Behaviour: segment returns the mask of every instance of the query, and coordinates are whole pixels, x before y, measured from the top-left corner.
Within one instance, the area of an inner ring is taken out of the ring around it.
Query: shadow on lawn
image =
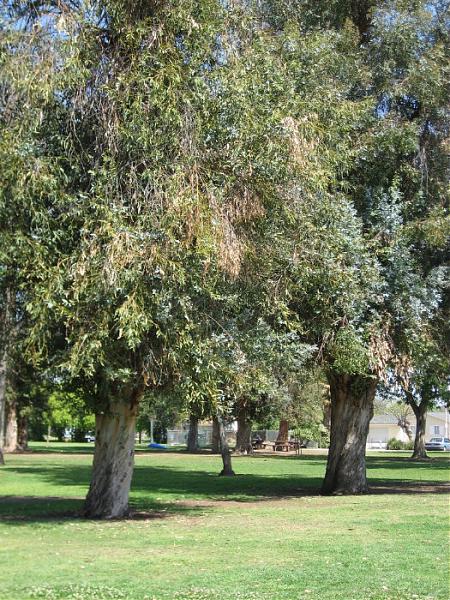
[[[7,523],[13,525],[19,525],[29,523],[59,523],[81,519],[89,521],[83,517],[83,507],[84,499],[47,496],[0,496],[0,523]],[[181,502],[173,503],[164,503],[150,500],[145,503],[145,507],[135,503],[130,504],[130,511],[129,520],[155,520],[164,519],[174,516],[187,515],[194,516],[203,515],[211,508],[202,504],[186,503]]]
[[[231,478],[218,477],[216,470],[186,470],[186,465],[174,466],[137,465],[134,472],[131,499],[131,509],[146,518],[164,518],[175,513],[195,514],[199,510],[205,511],[205,500],[211,508],[216,501],[246,503],[287,498],[318,495],[325,466],[325,457],[311,455],[302,457],[290,456],[276,458],[292,463],[292,471],[283,475],[241,474]],[[448,469],[448,460],[436,459],[429,463],[410,462],[406,457],[371,457],[367,459],[369,481],[372,494],[400,494],[449,493],[449,485],[445,482],[437,482],[426,477],[431,465],[433,470]],[[19,522],[25,520],[58,520],[80,516],[82,507],[82,498],[21,496],[17,497],[0,497],[0,521]],[[82,464],[54,464],[44,465],[40,463],[35,466],[29,465],[6,466],[7,470],[22,475],[32,475],[51,485],[80,487],[80,495],[87,491],[92,467]],[[405,472],[405,479],[393,479],[383,475],[383,471],[392,469]],[[298,472],[302,464],[317,471],[317,476]],[[234,466],[239,471],[239,464],[253,458],[237,458]],[[374,470],[382,471],[375,475]],[[165,497],[164,503],[159,496]],[[258,462],[264,457],[257,457]]]

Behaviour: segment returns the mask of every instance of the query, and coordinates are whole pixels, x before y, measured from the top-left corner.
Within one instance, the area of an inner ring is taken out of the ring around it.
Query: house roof
[[[372,419],[370,423],[373,424],[382,424],[386,425],[393,424],[398,425],[398,420],[395,416],[391,415],[384,414],[382,415],[375,415]],[[433,417],[439,420],[445,421],[446,419],[445,414],[445,410],[440,412],[429,412],[428,415]],[[414,414],[409,419],[410,421],[414,421]],[[449,414],[448,419],[450,423],[450,416]]]
[[[429,412],[428,415],[440,420],[444,421],[446,420],[446,416],[445,411],[442,411],[438,412]],[[450,420],[450,415],[447,418],[449,422]]]
[[[376,415],[371,419],[371,424],[397,424],[398,420],[395,416],[391,415]]]

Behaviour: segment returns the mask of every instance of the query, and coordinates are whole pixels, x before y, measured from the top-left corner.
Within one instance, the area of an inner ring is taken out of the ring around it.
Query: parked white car
[[[450,439],[443,437],[434,437],[430,439],[430,441],[425,443],[425,449],[431,451],[435,450],[436,451],[450,451]]]

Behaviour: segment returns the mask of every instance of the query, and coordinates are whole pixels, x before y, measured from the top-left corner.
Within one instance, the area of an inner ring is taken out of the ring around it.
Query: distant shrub
[[[412,450],[414,445],[412,441],[404,442],[395,438],[391,438],[387,443],[386,449],[391,450]]]

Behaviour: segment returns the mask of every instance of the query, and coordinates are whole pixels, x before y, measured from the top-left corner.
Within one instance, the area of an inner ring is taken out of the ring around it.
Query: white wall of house
[[[428,413],[427,419],[426,430],[426,439],[428,442],[431,437],[440,436],[449,437],[450,429],[450,415],[444,411],[440,412],[432,412]]]
[[[390,423],[378,423],[374,424],[370,423],[369,432],[367,442],[367,446],[370,448],[386,448],[388,440],[393,438],[404,442],[408,442],[408,437],[406,434],[398,425]]]
[[[396,424],[395,419],[389,415],[378,415],[370,422],[367,444],[367,448],[386,448],[387,441],[393,438],[407,443],[408,438],[405,432]],[[445,411],[428,412],[425,438],[428,442],[432,437],[439,436],[449,437],[450,429],[450,414]],[[415,419],[413,415],[410,420],[412,433],[415,435]]]

